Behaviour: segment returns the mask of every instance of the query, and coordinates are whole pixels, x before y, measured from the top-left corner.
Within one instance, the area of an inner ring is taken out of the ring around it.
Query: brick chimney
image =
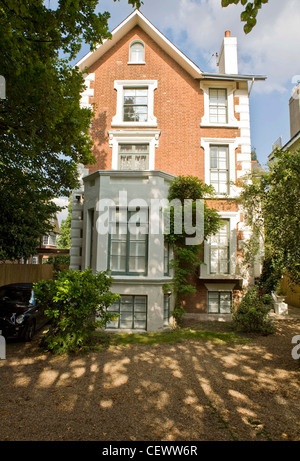
[[[231,37],[231,31],[227,30],[224,37],[219,56],[219,73],[224,74],[238,74],[238,66],[237,45],[237,37]]]

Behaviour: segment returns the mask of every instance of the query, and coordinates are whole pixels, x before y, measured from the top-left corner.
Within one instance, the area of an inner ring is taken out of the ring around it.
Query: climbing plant
[[[173,279],[171,284],[165,286],[166,291],[172,291],[175,297],[175,306],[173,315],[177,324],[181,323],[182,317],[185,312],[184,305],[184,300],[185,296],[196,291],[193,281],[193,277],[198,273],[201,262],[201,251],[203,248],[203,242],[211,235],[215,234],[220,227],[221,223],[217,210],[209,206],[209,199],[212,199],[215,193],[213,187],[206,185],[203,181],[196,177],[190,176],[179,176],[173,180],[170,186],[168,198],[170,205],[167,216],[169,220],[169,233],[165,235],[165,240],[173,247],[173,259],[170,265],[174,273]],[[185,224],[186,209],[185,205],[189,200],[192,220],[189,227]],[[203,238],[193,244],[189,244],[191,238],[195,236],[201,230]],[[203,201],[202,213],[198,214],[197,201]],[[178,232],[178,220],[182,219],[182,232]],[[194,230],[195,234],[191,236],[191,226]]]

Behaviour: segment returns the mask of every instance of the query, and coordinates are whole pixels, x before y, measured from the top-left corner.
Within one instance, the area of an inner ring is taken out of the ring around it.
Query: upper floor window
[[[119,144],[119,170],[149,170],[149,144]]]
[[[47,235],[43,236],[43,245],[49,245],[49,237],[50,236]]]
[[[224,195],[228,194],[229,190],[229,151],[228,146],[210,146],[210,184],[215,188],[217,195]]]
[[[227,124],[228,120],[227,101],[227,89],[209,89],[209,119],[210,123],[221,124]]]
[[[157,87],[157,81],[153,80],[124,80],[122,81],[115,81],[114,87],[117,91],[117,111],[112,120],[111,127],[157,127],[157,120],[154,114],[154,92]]]
[[[143,64],[145,61],[145,47],[143,42],[139,41],[135,41],[130,44],[129,61],[130,64]]]
[[[124,97],[123,122],[148,122],[148,88],[124,88]]]

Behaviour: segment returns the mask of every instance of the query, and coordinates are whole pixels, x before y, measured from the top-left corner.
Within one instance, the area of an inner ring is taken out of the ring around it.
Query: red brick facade
[[[154,115],[157,119],[155,130],[159,130],[158,147],[155,147],[155,169],[174,175],[195,175],[205,182],[209,166],[204,163],[207,158],[202,141],[207,144],[215,144],[228,142],[232,147],[229,162],[235,161],[234,169],[229,165],[231,180],[237,181],[247,169],[247,163],[251,163],[249,147],[250,143],[250,124],[247,128],[248,93],[246,82],[234,82],[230,79],[211,84],[215,88],[228,88],[228,91],[233,91],[232,102],[232,115],[235,120],[225,126],[200,126],[205,113],[205,89],[200,83],[203,77],[195,78],[174,59],[149,35],[140,26],[136,26],[122,37],[88,68],[88,74],[95,77],[89,82],[95,96],[89,98],[89,103],[94,105],[95,118],[92,125],[91,134],[94,141],[93,153],[96,159],[96,164],[88,166],[90,173],[100,170],[113,170],[113,157],[109,131],[127,130],[144,131],[148,128],[119,126],[111,123],[117,112],[117,91],[115,87],[115,81],[157,81],[157,87],[154,91]],[[223,285],[230,282],[233,300],[241,290],[241,278],[230,272],[227,277],[196,277],[197,293],[188,297],[185,305],[189,313],[207,313],[207,290],[206,283]],[[218,198],[209,201],[210,206],[214,207],[228,219],[235,223],[235,229],[230,231],[234,238],[235,258],[238,262],[242,257],[240,241],[245,237],[239,226],[243,221],[243,217],[234,198]],[[128,64],[130,44],[135,40],[141,40],[145,46],[145,64]],[[243,114],[244,125],[241,124],[241,110]]]
[[[158,80],[158,87],[154,93],[154,114],[157,119],[157,129],[161,130],[159,145],[155,153],[155,169],[176,175],[192,175],[204,180],[204,158],[203,149],[200,144],[201,137],[222,138],[236,138],[239,134],[239,130],[231,128],[201,128],[200,124],[204,113],[204,97],[198,81],[191,76],[158,46],[138,25],[131,31],[89,69],[89,73],[95,73],[94,95],[89,101],[95,104],[95,117],[92,128],[92,136],[95,142],[93,152],[97,160],[96,164],[89,166],[90,172],[102,169],[112,169],[112,150],[109,146],[109,139],[108,132],[111,128],[112,118],[116,115],[117,101],[117,93],[114,89],[114,80]],[[128,65],[130,43],[137,38],[145,42],[145,65]]]

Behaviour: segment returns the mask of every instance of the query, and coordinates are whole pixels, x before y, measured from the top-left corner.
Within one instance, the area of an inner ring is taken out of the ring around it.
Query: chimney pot
[[[225,37],[227,38],[231,37],[231,31],[229,30],[228,29],[225,33]]]

